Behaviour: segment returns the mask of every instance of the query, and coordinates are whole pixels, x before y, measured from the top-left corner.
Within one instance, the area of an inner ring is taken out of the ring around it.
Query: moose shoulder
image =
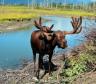
[[[73,34],[80,33],[82,29],[82,25],[81,27],[82,21],[82,17],[78,18],[74,17],[72,17],[72,21],[71,23],[73,27],[73,30],[71,31],[58,31],[60,30],[56,31],[52,31],[51,33],[48,33],[50,29],[50,31],[52,30],[47,27],[45,27],[48,32],[47,31],[43,31],[43,27],[44,28],[41,24],[40,26],[41,22],[41,18],[39,21],[40,25],[39,23],[38,25],[36,21],[35,24],[36,28],[38,26],[39,29],[41,29],[33,32],[32,31],[31,40],[31,45],[33,52],[34,67],[34,72],[35,70],[35,65],[36,57],[36,53],[40,54],[39,55],[38,64],[38,76],[39,78],[39,73],[41,66],[42,68],[43,62],[43,56],[46,54],[50,55],[49,56],[49,74],[51,73],[50,70],[52,62],[51,61],[53,53],[54,48],[57,46],[60,48],[64,48],[63,49],[67,47],[67,42],[65,38],[66,35],[69,34]]]

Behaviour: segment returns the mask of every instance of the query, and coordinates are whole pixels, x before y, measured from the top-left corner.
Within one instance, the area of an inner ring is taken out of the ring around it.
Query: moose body
[[[35,26],[39,29],[41,29],[33,32],[32,31],[31,40],[31,47],[33,51],[34,68],[34,72],[35,72],[35,68],[36,54],[37,53],[39,54],[38,65],[38,78],[39,76],[39,72],[41,67],[42,69],[43,61],[43,56],[47,54],[48,56],[49,54],[49,73],[50,75],[50,70],[52,62],[51,61],[53,53],[54,50],[57,45],[59,48],[63,48],[63,49],[67,47],[67,42],[65,38],[65,37],[67,34],[71,34],[80,33],[82,28],[81,26],[82,22],[82,17],[79,18],[81,19],[77,18],[72,18],[72,22],[71,23],[74,29],[73,30],[68,32],[69,31],[58,31],[60,30],[56,31],[51,31],[51,30],[53,26],[53,25],[49,28],[50,27],[42,26],[41,23],[41,17],[38,24],[35,20],[34,23],[35,21]]]
[[[39,59],[38,62],[39,60],[38,67],[41,68],[42,68],[43,62],[43,56],[47,54],[48,56],[49,54],[49,74],[50,72],[51,62],[52,64],[51,60],[53,53],[54,48],[57,46],[64,49],[65,48],[67,47],[67,41],[65,40],[63,35],[61,31],[57,31],[53,33],[55,34],[51,37],[52,36],[47,36],[52,38],[50,40],[46,40],[48,39],[44,36],[45,37],[41,38],[41,33],[42,33],[39,29],[38,31],[34,31],[31,36],[31,46],[33,50],[34,60],[36,60],[35,56],[36,58],[36,53],[40,54],[39,55]]]

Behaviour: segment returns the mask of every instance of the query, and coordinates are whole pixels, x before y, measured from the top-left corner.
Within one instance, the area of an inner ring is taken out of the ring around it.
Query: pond
[[[33,56],[30,44],[30,38],[32,31],[34,31],[36,29],[33,25],[32,28],[31,28],[27,30],[17,31],[11,32],[1,33],[0,36],[0,68],[3,69],[14,69],[18,67],[19,67],[22,62],[23,59],[30,60],[32,60],[32,54]],[[54,26],[53,30],[60,30],[64,31],[62,30],[71,31],[73,29],[70,22],[71,20],[71,18],[60,17],[54,16],[43,16],[43,18],[51,20],[42,24],[48,26],[52,26],[50,25],[54,24]],[[68,42],[68,48],[71,48],[81,44],[83,41],[84,43],[84,31],[87,29],[83,28],[82,32],[81,33],[77,35],[78,34],[71,35],[67,35],[66,38]],[[90,23],[90,21],[86,19],[84,19],[83,22],[83,24],[81,25],[85,26],[86,21],[88,23]],[[59,53],[64,50],[56,48],[55,51]]]

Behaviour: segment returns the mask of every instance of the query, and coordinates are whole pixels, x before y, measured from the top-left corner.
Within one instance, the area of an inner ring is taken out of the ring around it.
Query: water
[[[32,52],[30,44],[30,39],[32,31],[34,31],[36,28],[35,29],[33,25],[32,28],[31,28],[27,30],[18,31],[3,33],[0,34],[0,68],[5,69],[9,69],[9,68],[13,69],[19,67],[23,59],[32,60]],[[53,23],[54,25],[53,31],[54,29],[54,31],[58,30],[62,30],[62,31],[66,30],[69,31],[69,30],[71,31],[73,29],[70,22],[71,20],[70,18],[66,18],[53,16],[45,16],[42,18],[51,19],[52,21],[47,22],[42,25],[51,26]],[[77,35],[78,34],[72,35],[67,35],[66,38],[68,42],[68,48],[71,48],[81,44],[83,41],[84,43],[84,33],[85,29],[83,29],[81,33]],[[63,50],[61,49],[57,49],[56,47],[56,52],[59,52]],[[85,21],[88,22],[88,20],[83,20],[83,26],[85,25]]]

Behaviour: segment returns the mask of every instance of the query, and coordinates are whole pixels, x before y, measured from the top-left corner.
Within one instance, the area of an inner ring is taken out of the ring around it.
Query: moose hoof
[[[32,79],[34,82],[38,82],[39,80],[38,81],[37,77],[33,77]]]

